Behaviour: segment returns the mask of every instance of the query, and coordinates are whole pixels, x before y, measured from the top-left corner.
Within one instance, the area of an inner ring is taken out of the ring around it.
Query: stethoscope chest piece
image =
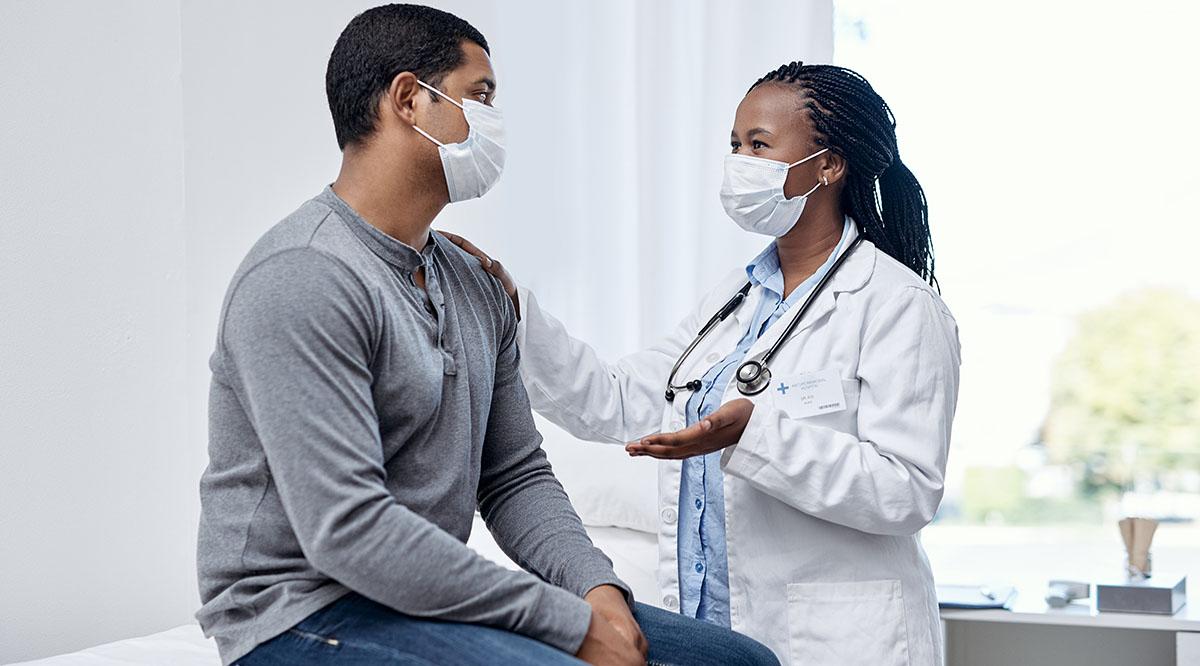
[[[769,386],[771,378],[771,373],[768,367],[759,361],[753,360],[744,363],[739,367],[736,374],[737,388],[742,395],[751,396],[759,394]]]
[[[851,254],[863,242],[864,237],[860,235],[853,241],[848,249],[840,255],[825,274],[811,290],[795,315],[788,323],[781,334],[765,353],[755,359],[744,362],[736,372],[736,386],[742,395],[753,396],[761,393],[770,385],[771,373],[768,366],[774,359],[780,348],[792,335],[804,315],[825,286]],[[668,403],[673,402],[678,390],[698,391],[702,385],[699,380],[693,380],[681,385],[674,384],[675,376],[688,356],[716,325],[725,320],[743,302],[751,287],[751,283],[747,282],[705,325],[679,356],[667,378],[667,387],[664,396]]]

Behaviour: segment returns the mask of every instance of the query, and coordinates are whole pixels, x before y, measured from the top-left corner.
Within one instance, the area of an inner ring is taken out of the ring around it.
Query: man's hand
[[[634,617],[624,593],[618,588],[611,585],[600,585],[588,592],[584,598],[592,607],[594,612],[598,612],[606,620],[634,646],[644,657],[648,650],[648,643]]]
[[[703,455],[720,450],[737,443],[740,439],[753,412],[754,403],[747,399],[741,398],[725,404],[706,418],[691,426],[677,432],[652,435],[626,445],[626,451],[632,456],[648,455],[659,459],[681,459]]]
[[[600,585],[586,594],[585,599],[592,607],[592,617],[587,634],[576,656],[589,664],[609,666],[644,666],[648,643],[633,617],[623,593],[617,588],[610,585]]]
[[[498,260],[493,259],[465,238],[446,231],[438,231],[453,243],[465,251],[478,259],[486,271],[498,279],[509,296],[517,310],[517,316],[520,316],[516,285],[512,277]]]

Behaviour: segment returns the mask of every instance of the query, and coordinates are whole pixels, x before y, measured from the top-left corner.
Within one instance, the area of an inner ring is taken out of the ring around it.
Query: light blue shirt
[[[683,461],[679,503],[678,562],[682,613],[721,626],[730,627],[728,570],[723,485],[723,475],[720,465],[721,450],[705,455],[687,459]],[[701,379],[701,388],[692,394],[685,408],[687,426],[693,425],[719,408],[725,391],[751,346],[828,272],[847,242],[852,222],[847,217],[839,244],[820,268],[783,299],[784,278],[774,242],[746,266],[749,281],[762,289],[762,297],[746,331],[733,351],[709,369]]]

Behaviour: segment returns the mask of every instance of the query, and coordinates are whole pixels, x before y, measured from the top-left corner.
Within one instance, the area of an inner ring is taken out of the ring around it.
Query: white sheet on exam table
[[[175,666],[220,666],[214,642],[204,637],[198,625],[189,624],[151,635],[128,639],[91,648],[78,652],[48,658],[12,666],[160,666],[164,664]],[[596,545],[606,552],[613,561],[616,572],[633,589],[635,597],[648,603],[658,600],[655,572],[657,549],[655,535],[622,528],[604,527],[589,527],[588,531]],[[481,519],[477,515],[469,545],[482,555],[507,567],[518,568],[503,553],[492,539]]]

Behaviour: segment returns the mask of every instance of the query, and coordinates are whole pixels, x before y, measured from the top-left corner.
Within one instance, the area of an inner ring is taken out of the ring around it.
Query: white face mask
[[[502,114],[499,110],[476,101],[464,99],[460,104],[439,90],[419,80],[420,85],[442,97],[462,110],[468,124],[469,132],[465,140],[459,143],[445,145],[414,124],[414,129],[439,147],[439,152],[451,203],[481,197],[499,180],[505,161],[504,130]]]
[[[784,236],[795,225],[803,211],[808,197],[820,186],[820,182],[804,194],[788,200],[784,192],[784,186],[789,170],[795,166],[817,157],[829,149],[824,149],[792,164],[746,155],[730,154],[725,157],[723,182],[720,195],[723,206],[729,217],[745,230],[774,237]]]

